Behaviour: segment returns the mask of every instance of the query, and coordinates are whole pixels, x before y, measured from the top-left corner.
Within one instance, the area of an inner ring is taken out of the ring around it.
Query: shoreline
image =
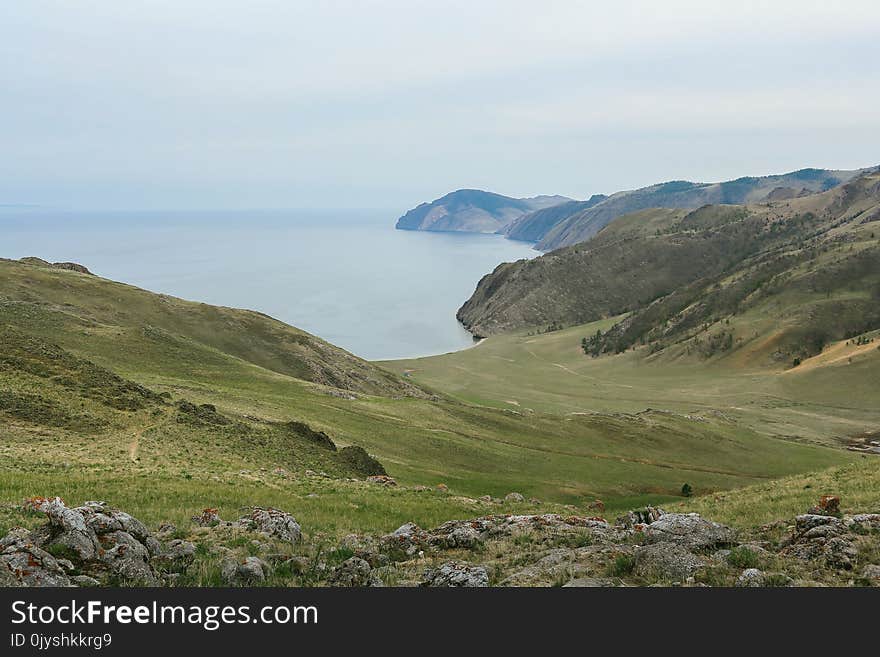
[[[428,358],[452,354],[475,348],[487,341],[489,338],[484,337],[475,340],[473,344],[461,348],[456,350],[432,354],[427,354],[416,356],[411,356],[395,358],[388,358],[376,360],[370,360],[366,362],[375,363],[390,362],[408,360],[416,360],[424,358]]]

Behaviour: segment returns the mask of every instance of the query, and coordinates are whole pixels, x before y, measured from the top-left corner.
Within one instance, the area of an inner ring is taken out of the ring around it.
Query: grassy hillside
[[[588,345],[592,353],[618,352],[640,344],[657,343],[658,349],[688,338],[720,320],[727,320],[763,303],[775,307],[771,317],[792,333],[782,337],[780,357],[787,361],[812,355],[820,343],[854,336],[880,325],[875,299],[880,292],[880,272],[877,267],[880,232],[876,228],[880,210],[880,174],[870,174],[823,194],[750,206],[707,206],[693,211],[658,209],[642,211],[618,218],[592,240],[531,260],[501,265],[481,281],[474,294],[459,310],[460,320],[478,335],[490,335],[506,331],[576,325],[623,313],[630,315],[618,328]],[[712,339],[727,345],[729,332],[714,331]]]
[[[274,505],[294,512],[308,531],[336,535],[356,530],[386,531],[410,519],[428,527],[446,518],[473,516],[477,495],[501,496],[514,489],[544,501],[543,510],[562,503],[584,505],[600,496],[612,512],[642,503],[676,500],[685,480],[699,493],[722,490],[847,462],[853,457],[842,451],[766,438],[748,427],[711,414],[701,417],[665,413],[560,415],[515,408],[500,409],[422,393],[410,377],[400,378],[260,314],[180,301],[74,271],[4,261],[0,263],[0,322],[5,350],[0,366],[0,498],[6,502],[0,524],[19,522],[14,507],[25,496],[58,494],[75,503],[90,498],[106,499],[148,521],[183,521],[203,507],[219,507],[228,517],[247,504]],[[362,447],[402,484],[392,490],[363,482],[373,463],[348,446]],[[440,481],[450,486],[450,494],[432,489]],[[324,431],[337,449],[329,447],[319,433]]]
[[[574,418],[577,413],[640,413],[649,408],[697,416],[726,418],[761,434],[797,441],[841,445],[866,432],[880,430],[880,349],[880,338],[863,346],[846,340],[832,344],[821,354],[792,369],[756,365],[749,356],[753,350],[766,349],[760,337],[746,343],[740,350],[708,359],[661,353],[648,357],[648,347],[594,358],[584,354],[581,344],[583,337],[606,331],[622,318],[614,318],[540,335],[503,335],[489,338],[473,349],[440,356],[383,363],[389,369],[409,375],[413,381],[448,393],[463,401],[530,414],[552,413]]]

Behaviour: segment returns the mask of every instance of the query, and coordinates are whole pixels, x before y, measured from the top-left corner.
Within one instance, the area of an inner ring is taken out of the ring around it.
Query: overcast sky
[[[75,208],[191,208],[368,207],[401,210],[460,187],[477,187],[517,196],[558,193],[580,198],[672,179],[715,180],[793,170],[804,167],[853,168],[880,163],[880,2],[868,1],[607,2],[500,1],[494,2],[187,0],[6,0],[0,18],[0,204],[26,203]]]

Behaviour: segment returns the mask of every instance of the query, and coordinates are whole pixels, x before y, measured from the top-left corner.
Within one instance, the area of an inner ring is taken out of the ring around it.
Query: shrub
[[[734,567],[744,569],[757,567],[759,560],[758,555],[749,548],[742,546],[732,548],[727,557],[728,563]]]
[[[624,554],[618,554],[609,568],[609,575],[617,577],[622,577],[631,574],[635,567],[635,559],[632,555]]]

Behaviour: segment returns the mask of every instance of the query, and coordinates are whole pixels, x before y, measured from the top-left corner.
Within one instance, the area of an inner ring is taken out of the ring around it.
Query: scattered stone
[[[203,527],[210,527],[219,525],[223,522],[221,519],[217,508],[205,508],[200,514],[191,518],[192,522],[197,525]]]
[[[489,582],[487,570],[481,566],[472,566],[464,562],[447,562],[434,569],[426,570],[420,583],[424,587],[487,587]]]
[[[385,475],[374,475],[366,477],[366,481],[384,486],[391,487],[398,485],[395,479],[389,476]]]
[[[510,492],[505,496],[504,501],[507,503],[522,503],[525,499],[523,495],[517,492]]]

